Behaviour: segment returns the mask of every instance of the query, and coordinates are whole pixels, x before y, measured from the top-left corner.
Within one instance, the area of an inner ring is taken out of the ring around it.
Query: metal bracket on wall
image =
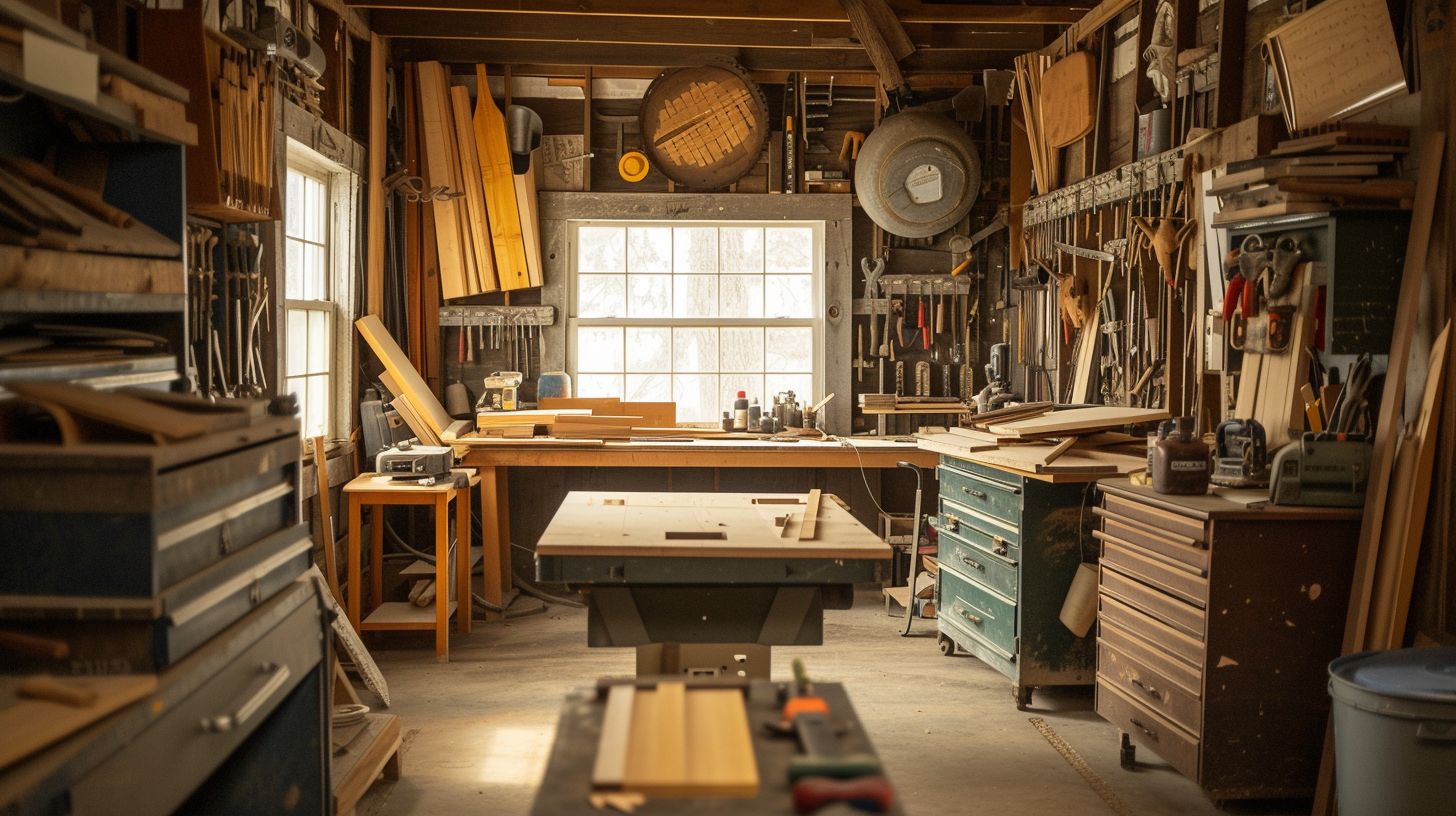
[[[1156,191],[1182,181],[1183,148],[1179,147],[1153,156],[1131,162],[1113,170],[1091,177],[1044,195],[1029,199],[1024,206],[1024,225],[1032,226],[1068,217],[1126,200],[1141,194]]]
[[[439,326],[480,326],[484,325],[509,326],[549,326],[555,323],[555,306],[456,305],[441,307],[439,311]]]

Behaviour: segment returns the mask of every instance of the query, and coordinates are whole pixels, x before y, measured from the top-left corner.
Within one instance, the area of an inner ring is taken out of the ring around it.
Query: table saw
[[[855,583],[878,581],[891,556],[891,548],[857,521],[835,496],[824,494],[569,492],[536,546],[537,579],[583,587],[588,599],[588,646],[636,647],[638,674],[715,674],[768,678],[770,646],[822,644],[824,609],[850,607]]]

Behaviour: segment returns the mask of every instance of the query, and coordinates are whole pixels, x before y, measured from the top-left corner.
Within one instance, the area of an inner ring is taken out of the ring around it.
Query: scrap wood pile
[[[1409,209],[1414,195],[1414,182],[1394,178],[1393,163],[1410,150],[1410,133],[1408,128],[1387,125],[1344,123],[1337,126],[1317,129],[1279,143],[1269,156],[1229,164],[1208,190],[1222,200],[1223,209],[1211,220],[1215,226],[1299,213],[1326,212],[1344,207],[1394,207]]]
[[[916,435],[920,448],[986,464],[1052,477],[1090,474],[1125,475],[1143,469],[1146,462],[1146,438],[1121,432],[1119,428],[1168,419],[1167,410],[1104,406],[1058,409],[1051,402],[1037,402],[1018,405],[969,417],[970,427],[951,428],[941,432],[922,431]]]

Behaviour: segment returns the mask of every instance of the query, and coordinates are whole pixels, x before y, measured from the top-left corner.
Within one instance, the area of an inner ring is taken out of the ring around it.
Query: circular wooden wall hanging
[[[729,62],[664,71],[651,83],[644,96],[639,119],[645,150],[652,164],[678,185],[699,189],[724,188],[741,178],[758,162],[769,133],[767,106],[761,91],[741,67]]]
[[[966,132],[945,116],[938,113],[910,110],[884,119],[864,141],[855,166],[855,191],[864,210],[875,223],[894,235],[910,238],[931,237],[950,228],[967,214],[978,196],[981,181],[980,161]]]

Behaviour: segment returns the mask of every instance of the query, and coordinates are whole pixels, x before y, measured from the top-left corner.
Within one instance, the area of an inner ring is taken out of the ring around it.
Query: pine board
[[[1157,421],[1169,418],[1168,411],[1161,409],[1144,409],[1115,406],[1095,406],[1047,413],[1039,416],[990,425],[988,429],[993,433],[1015,437],[1044,436],[1058,434],[1077,434],[1108,430],[1126,425]]]
[[[476,277],[480,292],[494,292],[498,289],[478,152],[473,132],[469,91],[463,85],[450,88],[451,109],[453,116],[454,132],[459,148],[463,189],[465,193],[463,213],[467,229],[463,235],[468,238],[465,249],[475,257]]]
[[[617,717],[630,721],[625,741],[619,739],[620,728],[604,728],[595,768],[611,771],[619,761],[623,769],[620,782],[593,774],[593,786],[660,797],[752,797],[758,794],[759,780],[743,693],[740,689],[687,689],[683,682],[663,682],[653,689],[635,689],[629,685],[616,687],[609,693],[608,716],[614,714],[611,707],[625,688],[631,704],[617,703]],[[622,750],[620,759],[610,752]]]
[[[406,397],[413,408],[418,411],[423,422],[441,439],[453,439],[456,434],[472,424],[466,420],[453,420],[388,332],[378,317],[373,315],[367,315],[357,320],[355,324],[362,336],[400,388],[396,395]]]
[[[521,231],[521,218],[511,171],[509,150],[506,139],[504,118],[491,96],[485,64],[477,66],[477,97],[473,123],[495,256],[497,279],[502,290],[509,291],[531,286]]]
[[[544,269],[541,250],[541,238],[535,164],[539,149],[532,152],[530,166],[525,174],[513,176],[515,192],[521,218],[521,231],[525,254],[527,272],[530,287],[541,287],[544,282]]]
[[[157,675],[114,675],[109,676],[70,677],[56,678],[58,682],[97,694],[95,701],[88,705],[78,706],[46,700],[19,697],[17,688],[25,678],[21,676],[7,677],[0,681],[0,733],[6,736],[0,742],[0,770],[68,736],[153,692],[157,686]]]
[[[453,126],[445,115],[447,99],[444,68],[438,62],[423,62],[418,64],[420,123],[426,185],[433,188],[443,186],[453,190],[460,188],[451,165],[451,146]],[[459,228],[459,199],[432,199],[429,206],[434,232],[442,297],[447,301],[470,295],[474,287],[468,285]]]

